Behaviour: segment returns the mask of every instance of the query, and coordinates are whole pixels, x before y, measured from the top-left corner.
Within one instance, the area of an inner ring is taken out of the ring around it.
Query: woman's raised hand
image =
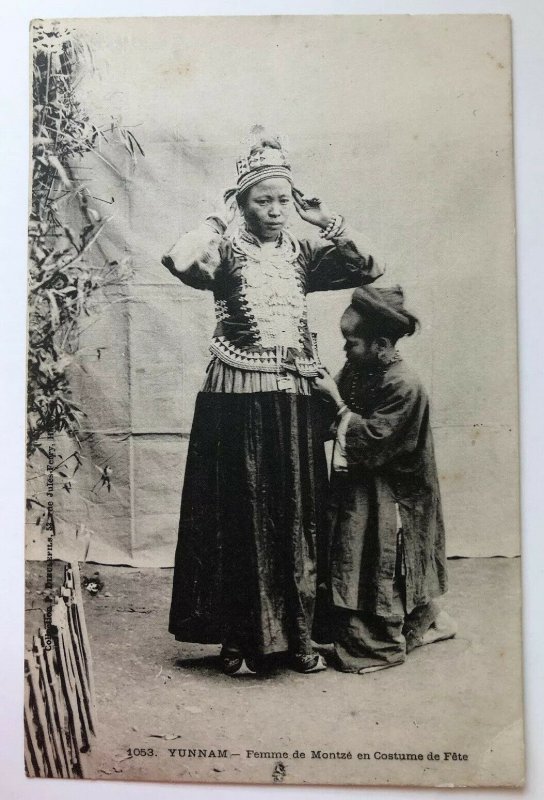
[[[298,189],[293,189],[293,196],[295,207],[301,218],[310,223],[324,229],[332,222],[334,216],[323,202],[318,197],[306,197]]]

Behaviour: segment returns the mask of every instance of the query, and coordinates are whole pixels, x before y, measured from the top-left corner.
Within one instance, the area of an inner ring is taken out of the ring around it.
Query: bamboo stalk
[[[82,689],[82,697],[85,708],[85,712],[89,725],[89,733],[95,734],[94,718],[94,707],[86,669],[85,661],[82,650],[82,642],[78,631],[76,618],[77,608],[76,604],[72,602],[68,608],[68,623],[70,627],[72,645],[81,685]]]
[[[32,760],[28,751],[27,747],[25,745],[24,754],[25,772],[28,777],[37,777]],[[28,735],[27,732],[27,721],[25,716],[24,724],[25,734],[25,742]]]
[[[43,754],[46,770],[46,777],[57,777],[57,773],[55,761],[55,757],[48,728],[47,712],[40,684],[39,670],[35,661],[33,659],[29,661],[29,679],[31,690],[31,704],[33,704],[38,723],[38,731],[39,735],[38,740]]]
[[[66,704],[68,721],[68,732],[72,743],[71,747],[77,771],[81,771],[81,761],[80,754],[85,748],[81,731],[76,693],[65,647],[65,627],[62,612],[65,608],[64,603],[57,602],[53,608],[52,621],[58,631],[52,636],[55,643],[58,671]]]
[[[51,705],[53,721],[59,735],[63,768],[66,773],[66,777],[72,777],[73,772],[72,767],[72,758],[69,744],[66,732],[67,720],[67,714],[65,702],[61,690],[59,677],[55,668],[53,650],[48,650],[45,641],[45,630],[40,630],[40,638],[42,646],[43,660],[45,678],[48,684],[51,697]]]
[[[46,721],[45,731],[51,746],[52,754],[52,761],[55,767],[54,772],[55,777],[64,777],[60,746],[59,733],[54,721],[53,712],[53,703],[50,690],[47,679],[45,666],[43,656],[43,649],[39,638],[36,634],[33,638],[33,652],[38,670],[40,691],[43,699]]]
[[[84,612],[84,603],[81,588],[81,583],[79,567],[78,561],[70,563],[70,569],[72,570],[73,584],[76,600],[76,610],[83,643],[83,650],[86,662],[86,666],[93,707],[95,702],[95,692],[94,677],[92,667],[90,642]]]
[[[92,725],[88,711],[89,701],[89,691],[81,657],[78,658],[78,644],[71,621],[72,590],[64,587],[61,590],[61,595],[65,603],[66,615],[65,614],[66,631],[65,642],[68,655],[68,659],[73,677],[76,695],[78,702],[79,713],[82,729],[85,735],[87,749],[90,745],[90,738],[92,731]]]
[[[46,772],[45,765],[42,752],[38,743],[38,739],[36,733],[38,727],[31,701],[30,667],[28,659],[25,659],[24,706],[24,711],[26,739],[25,743],[29,757],[33,765],[34,776],[45,776]]]
[[[70,777],[70,773],[69,762],[66,757],[66,753],[64,745],[62,727],[59,723],[58,716],[56,710],[56,703],[51,689],[50,680],[46,658],[43,644],[39,636],[35,636],[33,647],[40,675],[40,682],[44,698],[46,711],[49,736],[51,740],[54,752],[54,759],[56,767],[56,772],[59,777]]]
[[[33,734],[34,732],[32,716],[30,711],[25,708],[24,719],[25,746],[24,751],[25,769],[28,777],[40,777],[40,773],[38,764],[36,751],[33,742]]]

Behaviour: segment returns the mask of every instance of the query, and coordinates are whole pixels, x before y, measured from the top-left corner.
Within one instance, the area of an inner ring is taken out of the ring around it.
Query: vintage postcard
[[[503,16],[342,16],[338,15],[33,20],[30,28],[32,147],[29,259],[25,707],[25,764],[27,775],[127,781],[482,787],[522,786],[524,779],[521,618],[515,243],[510,19]]]

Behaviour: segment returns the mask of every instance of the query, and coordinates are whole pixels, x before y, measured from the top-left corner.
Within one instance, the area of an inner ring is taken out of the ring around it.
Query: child
[[[329,511],[329,585],[336,665],[342,671],[362,674],[402,663],[413,648],[455,636],[457,626],[447,614],[439,609],[434,599],[446,591],[447,582],[444,531],[438,482],[429,417],[429,401],[420,382],[404,363],[394,347],[400,337],[413,334],[419,321],[405,309],[402,289],[398,286],[389,289],[355,288],[351,303],[340,320],[348,360],[338,377],[338,385],[324,369],[315,380],[317,390],[337,405],[337,427],[333,454]]]

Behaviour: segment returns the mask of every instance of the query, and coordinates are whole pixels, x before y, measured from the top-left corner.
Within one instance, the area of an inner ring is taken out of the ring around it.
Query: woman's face
[[[285,226],[292,208],[292,191],[290,182],[284,178],[273,178],[264,180],[250,188],[248,195],[242,210],[248,229],[262,241],[274,241]]]

